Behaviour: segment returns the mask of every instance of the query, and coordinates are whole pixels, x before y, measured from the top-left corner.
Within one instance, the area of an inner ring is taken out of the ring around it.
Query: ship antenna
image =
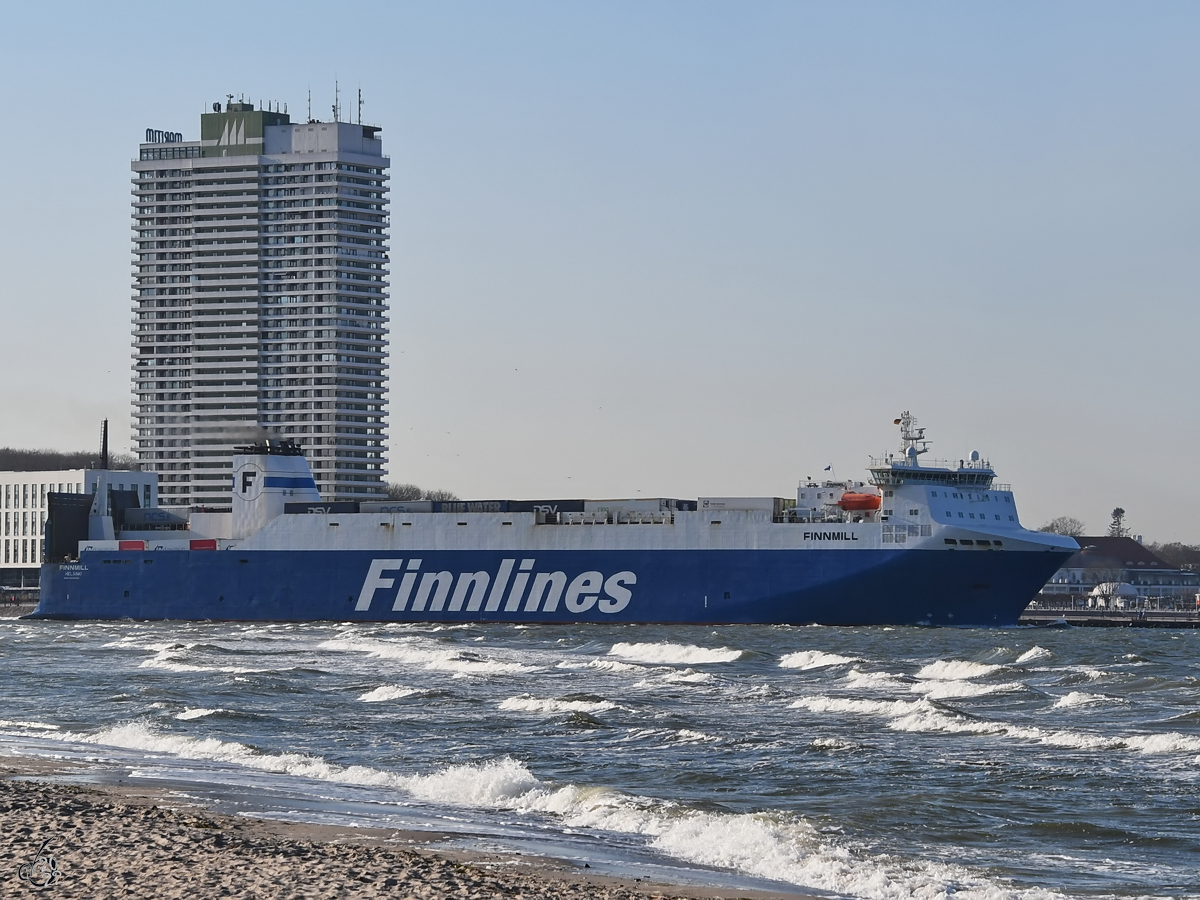
[[[109,462],[108,427],[108,418],[102,420],[100,466],[101,470],[107,470]]]

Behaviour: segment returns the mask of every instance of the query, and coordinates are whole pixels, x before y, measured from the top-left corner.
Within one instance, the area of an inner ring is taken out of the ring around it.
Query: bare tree
[[[1057,534],[1076,537],[1086,534],[1086,526],[1081,520],[1068,516],[1061,516],[1053,519],[1039,529],[1040,532]]]
[[[1108,532],[1108,536],[1115,537],[1125,537],[1129,535],[1129,529],[1123,525],[1125,513],[1124,508],[1116,507],[1112,513],[1112,520]]]
[[[395,501],[414,501],[422,499],[423,493],[420,487],[414,484],[400,483],[388,483],[386,491],[388,500]]]
[[[458,496],[451,491],[443,490],[424,490],[417,485],[405,483],[390,483],[387,487],[387,499],[393,501],[416,501],[421,500],[438,501],[459,500]]]

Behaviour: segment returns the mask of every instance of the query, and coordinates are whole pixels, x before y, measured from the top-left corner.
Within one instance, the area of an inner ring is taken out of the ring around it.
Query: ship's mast
[[[917,456],[928,452],[930,442],[925,436],[925,428],[917,426],[917,420],[909,411],[905,411],[900,418],[894,420],[894,424],[900,425],[901,431],[901,453],[905,458],[913,459]]]

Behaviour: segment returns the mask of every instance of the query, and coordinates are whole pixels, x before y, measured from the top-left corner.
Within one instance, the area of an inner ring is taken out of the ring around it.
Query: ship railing
[[[915,462],[903,456],[887,456],[883,457],[870,457],[870,468],[888,468],[907,471],[917,469],[942,469],[954,472],[961,471],[972,471],[993,472],[992,467],[988,461],[982,459],[978,460],[962,459],[957,460],[937,459],[923,460],[918,458]]]

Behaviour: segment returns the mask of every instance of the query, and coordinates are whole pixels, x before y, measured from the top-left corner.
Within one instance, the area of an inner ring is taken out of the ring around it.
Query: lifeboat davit
[[[848,511],[866,511],[877,510],[881,508],[881,496],[877,494],[865,493],[853,493],[847,492],[842,495],[837,504],[842,509]]]

